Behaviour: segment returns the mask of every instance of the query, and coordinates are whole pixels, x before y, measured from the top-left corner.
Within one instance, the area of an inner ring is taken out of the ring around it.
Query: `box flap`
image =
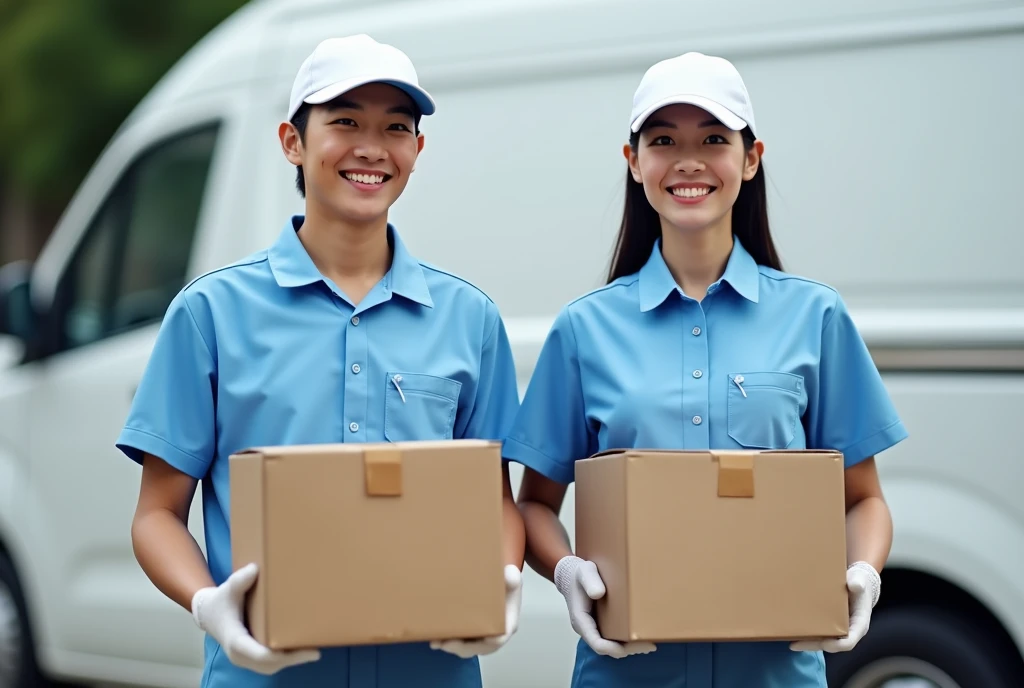
[[[306,444],[275,446],[257,446],[238,450],[232,455],[260,455],[266,458],[273,458],[300,455],[316,455],[345,453],[358,454],[370,449],[382,449],[400,447],[404,449],[430,449],[445,448],[455,451],[463,449],[478,449],[492,447],[501,444],[495,441],[476,439],[412,441],[394,443],[388,442],[364,443],[340,443]]]

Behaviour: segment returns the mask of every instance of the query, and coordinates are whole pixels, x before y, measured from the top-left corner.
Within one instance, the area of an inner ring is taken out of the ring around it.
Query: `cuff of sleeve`
[[[176,469],[198,480],[205,476],[209,467],[209,463],[181,450],[164,439],[143,431],[131,428],[124,428],[116,443],[116,447],[132,460],[141,464],[144,452],[160,458]]]
[[[844,457],[845,468],[849,468],[869,457],[874,456],[890,448],[908,437],[908,433],[901,420],[896,420],[886,428],[873,435],[842,450]]]
[[[505,459],[517,462],[538,472],[551,480],[567,485],[574,481],[574,465],[567,466],[563,463],[550,458],[532,447],[514,439],[506,438],[503,444],[502,454]]]

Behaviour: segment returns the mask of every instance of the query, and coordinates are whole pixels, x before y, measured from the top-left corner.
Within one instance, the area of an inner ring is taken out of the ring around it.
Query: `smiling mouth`
[[[676,187],[666,189],[674,196],[685,198],[698,198],[706,196],[714,192],[717,187],[711,186],[705,187]]]
[[[355,173],[343,171],[338,173],[348,181],[363,185],[374,186],[379,186],[391,179],[393,176],[383,173],[377,174]]]

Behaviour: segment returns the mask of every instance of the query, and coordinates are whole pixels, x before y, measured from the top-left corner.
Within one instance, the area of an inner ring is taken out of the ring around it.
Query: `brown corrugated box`
[[[847,588],[843,456],[835,451],[687,451],[615,450],[575,462],[576,553],[595,562],[607,588],[606,598],[597,601],[595,613],[602,636],[617,641],[650,641],[783,640],[845,636],[849,621]]]
[[[341,444],[255,448],[230,456],[232,556],[235,570],[255,561],[261,570],[247,602],[248,625],[254,638],[272,650],[434,640],[501,635],[505,630],[502,536],[502,489],[500,444],[480,440],[361,444]]]

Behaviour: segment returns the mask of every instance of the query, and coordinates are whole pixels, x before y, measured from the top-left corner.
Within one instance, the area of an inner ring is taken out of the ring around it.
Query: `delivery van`
[[[171,688],[199,685],[203,640],[190,615],[157,592],[136,563],[129,534],[141,471],[113,447],[168,303],[189,279],[268,245],[302,202],[276,136],[295,71],[318,41],[361,31],[406,50],[440,109],[423,123],[427,146],[392,218],[413,252],[474,282],[498,303],[512,339],[522,390],[553,316],[564,303],[602,283],[620,217],[625,164],[621,156],[633,91],[650,63],[692,49],[725,56],[736,62],[750,89],[766,151],[772,219],[785,268],[840,288],[882,372],[911,438],[879,458],[883,486],[895,520],[895,540],[869,634],[852,653],[827,657],[831,687],[856,688],[907,686],[1008,688],[1024,684],[1024,450],[1016,433],[1024,417],[1024,225],[1020,208],[1019,122],[1024,121],[1024,5],[1008,0],[866,0],[856,3],[741,0],[689,4],[676,0],[412,1],[265,0],[251,2],[193,48],[125,121],[78,190],[38,259],[0,269],[0,686],[29,686],[35,676]],[[487,688],[568,686],[577,638],[555,587],[527,569],[520,630],[506,647],[483,661]],[[202,517],[198,495],[189,524],[202,544]],[[561,517],[572,534],[574,505],[570,488]]]

